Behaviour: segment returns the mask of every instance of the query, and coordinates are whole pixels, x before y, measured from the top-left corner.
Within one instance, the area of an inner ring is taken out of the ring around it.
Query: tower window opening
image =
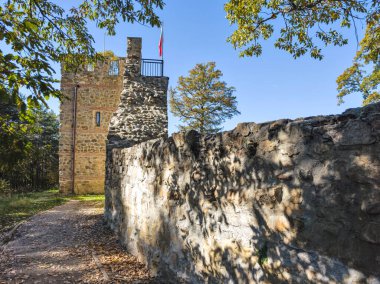
[[[87,71],[90,72],[94,72],[94,65],[95,64],[91,63],[87,65]]]
[[[96,112],[96,127],[97,125],[99,128],[100,125],[101,116],[100,118],[100,112]]]
[[[111,76],[115,76],[119,75],[119,61],[117,60],[115,60],[110,62],[109,75]]]

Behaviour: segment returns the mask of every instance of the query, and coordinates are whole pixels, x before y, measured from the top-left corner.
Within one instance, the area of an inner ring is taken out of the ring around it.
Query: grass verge
[[[8,196],[0,195],[0,232],[5,231],[17,223],[39,212],[50,209],[55,206],[60,205],[70,200],[89,201],[97,201],[104,202],[104,195],[85,195],[67,196],[61,195],[57,189],[47,190],[48,191],[25,193],[15,194]]]

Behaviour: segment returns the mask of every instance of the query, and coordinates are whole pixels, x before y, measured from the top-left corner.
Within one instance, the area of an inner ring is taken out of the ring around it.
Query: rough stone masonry
[[[90,65],[80,69],[77,73],[67,72],[62,67],[61,90],[64,96],[60,106],[60,127],[59,150],[59,178],[60,192],[67,194],[72,193],[82,194],[87,193],[104,193],[106,149],[106,141],[109,123],[113,113],[117,110],[120,99],[120,94],[123,89],[123,75],[125,58],[118,57],[98,63],[94,66]]]
[[[141,142],[160,137],[167,137],[168,129],[167,106],[167,101],[168,77],[158,76],[145,76],[141,75],[141,56],[142,42],[141,38],[136,38],[128,37],[128,43],[127,56],[124,75],[123,86],[123,90],[121,93],[119,107],[112,117],[109,125],[108,142],[108,148],[119,146],[130,146]]]
[[[59,176],[60,192],[65,193],[103,193],[105,180],[106,142],[108,132],[110,147],[122,142],[125,146],[155,138],[167,136],[167,103],[166,96],[168,84],[168,78],[163,76],[151,77],[141,76],[141,38],[128,38],[127,58],[115,57],[96,64],[80,68],[77,73],[67,72],[62,68],[61,90],[65,97],[60,107]]]
[[[363,108],[351,109],[340,115],[322,116],[291,120],[286,119],[261,124],[249,123],[240,124],[233,130],[203,137],[194,131],[174,134],[170,137],[151,140],[131,146],[108,149],[105,217],[108,223],[118,234],[129,251],[147,263],[150,268],[172,280],[178,278],[190,283],[379,283],[380,268],[380,104],[373,104]],[[123,118],[113,116],[112,121]]]

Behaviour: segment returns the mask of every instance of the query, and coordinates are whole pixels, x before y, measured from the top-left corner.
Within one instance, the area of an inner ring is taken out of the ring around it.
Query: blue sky
[[[349,39],[349,45],[342,47],[327,47],[324,51],[325,58],[321,61],[312,59],[307,56],[294,60],[291,55],[273,47],[273,40],[263,43],[263,55],[258,58],[239,58],[238,53],[226,40],[233,30],[226,19],[222,1],[186,0],[166,0],[166,6],[159,14],[164,22],[164,43],[165,75],[170,77],[170,86],[175,87],[178,77],[185,74],[198,63],[204,63],[210,61],[216,61],[217,67],[224,73],[223,79],[228,84],[235,87],[239,110],[242,114],[224,123],[224,130],[232,129],[240,122],[263,122],[283,118],[293,118],[324,114],[332,114],[339,113],[348,108],[360,106],[362,99],[360,94],[348,96],[342,106],[337,105],[335,80],[351,63],[356,51],[357,46],[354,30],[345,32]],[[126,56],[126,36],[135,36],[143,38],[143,58],[158,58],[158,43],[160,30],[156,28],[146,27],[142,25],[121,23],[117,26],[116,36],[112,37],[106,36],[105,50],[112,50],[117,55]],[[102,52],[104,43],[104,32],[90,24],[90,31],[94,34],[96,49]],[[169,133],[175,132],[179,121],[169,113]],[[50,105],[54,111],[59,112],[57,100],[51,100]],[[70,0],[65,3],[66,8],[77,1]],[[59,78],[59,67],[57,66],[57,75]]]

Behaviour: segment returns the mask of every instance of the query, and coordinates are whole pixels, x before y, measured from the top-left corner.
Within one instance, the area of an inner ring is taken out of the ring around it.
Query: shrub
[[[12,192],[11,187],[9,181],[0,178],[0,194],[10,194]]]

